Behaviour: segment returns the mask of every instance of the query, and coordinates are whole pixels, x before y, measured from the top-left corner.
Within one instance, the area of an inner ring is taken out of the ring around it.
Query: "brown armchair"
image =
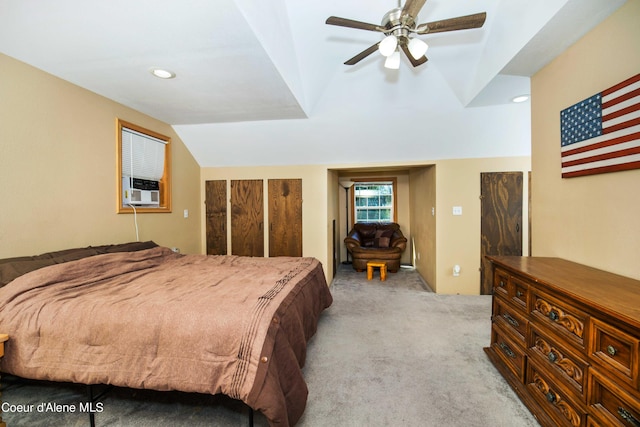
[[[388,271],[393,272],[397,272],[400,267],[400,259],[402,254],[406,248],[407,240],[402,233],[397,223],[356,223],[345,239],[344,241],[353,259],[353,268],[360,272],[366,270],[368,261],[378,261],[386,263]]]

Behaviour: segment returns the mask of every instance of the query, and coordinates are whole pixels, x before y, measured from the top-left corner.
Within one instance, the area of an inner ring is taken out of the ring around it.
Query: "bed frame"
[[[88,401],[93,405],[101,400],[113,385],[121,387],[227,395],[246,404],[249,410],[249,426],[253,425],[253,410],[260,410],[273,427],[285,427],[295,424],[304,411],[308,391],[301,370],[305,362],[307,341],[315,334],[320,313],[333,302],[321,264],[313,258],[261,258],[177,254],[152,242],[135,242],[130,244],[83,248],[0,261],[0,325],[12,338],[1,366],[4,371],[23,378],[87,384]],[[112,318],[121,324],[137,324],[130,334],[117,336]],[[171,304],[172,310],[157,310],[158,304]],[[91,427],[95,426],[95,413],[89,412]],[[30,354],[24,362],[20,354]],[[100,392],[95,385],[106,385]],[[181,341],[179,350],[173,343]]]

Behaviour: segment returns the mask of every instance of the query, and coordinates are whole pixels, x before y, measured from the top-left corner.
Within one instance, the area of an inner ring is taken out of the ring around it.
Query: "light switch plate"
[[[453,215],[462,215],[462,207],[460,206],[454,206],[453,209]]]

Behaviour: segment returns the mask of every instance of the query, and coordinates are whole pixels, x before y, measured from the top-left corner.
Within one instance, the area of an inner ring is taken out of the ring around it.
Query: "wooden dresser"
[[[613,426],[640,427],[640,281],[627,278],[558,258],[489,256],[493,269],[493,301],[491,342],[485,351],[492,362],[543,426]]]

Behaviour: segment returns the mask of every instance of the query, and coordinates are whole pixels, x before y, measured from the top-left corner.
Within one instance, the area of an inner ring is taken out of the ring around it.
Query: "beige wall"
[[[200,253],[200,230],[199,167],[170,126],[6,56],[0,54],[0,68],[2,72],[0,83],[0,199],[0,258],[41,253],[47,251],[80,246],[126,242],[136,240],[133,214],[116,214],[116,117],[171,137],[173,149],[173,213],[159,214],[138,214],[139,240],[153,240],[164,246],[177,247],[186,253]],[[189,209],[190,218],[183,218],[183,209]]]
[[[560,131],[559,114],[561,110],[624,80],[640,71],[640,0],[630,0],[616,12],[534,76],[532,80],[532,251],[534,256],[552,256],[564,258],[634,278],[640,279],[640,265],[638,261],[640,252],[640,170],[627,171],[567,179],[560,177]]]
[[[523,224],[528,224],[528,172],[530,168],[530,157],[517,157],[513,158],[491,158],[448,160],[436,162],[436,180],[437,184],[436,205],[437,239],[436,288],[438,293],[449,294],[480,294],[480,255],[481,249],[480,232],[481,212],[480,189],[480,174],[484,172],[506,172],[519,171],[523,172]],[[528,234],[527,227],[522,227],[523,235],[523,255],[528,255],[527,250]],[[454,206],[462,206],[462,216],[453,216],[452,210]],[[462,268],[459,276],[453,276],[453,267],[457,264]]]

